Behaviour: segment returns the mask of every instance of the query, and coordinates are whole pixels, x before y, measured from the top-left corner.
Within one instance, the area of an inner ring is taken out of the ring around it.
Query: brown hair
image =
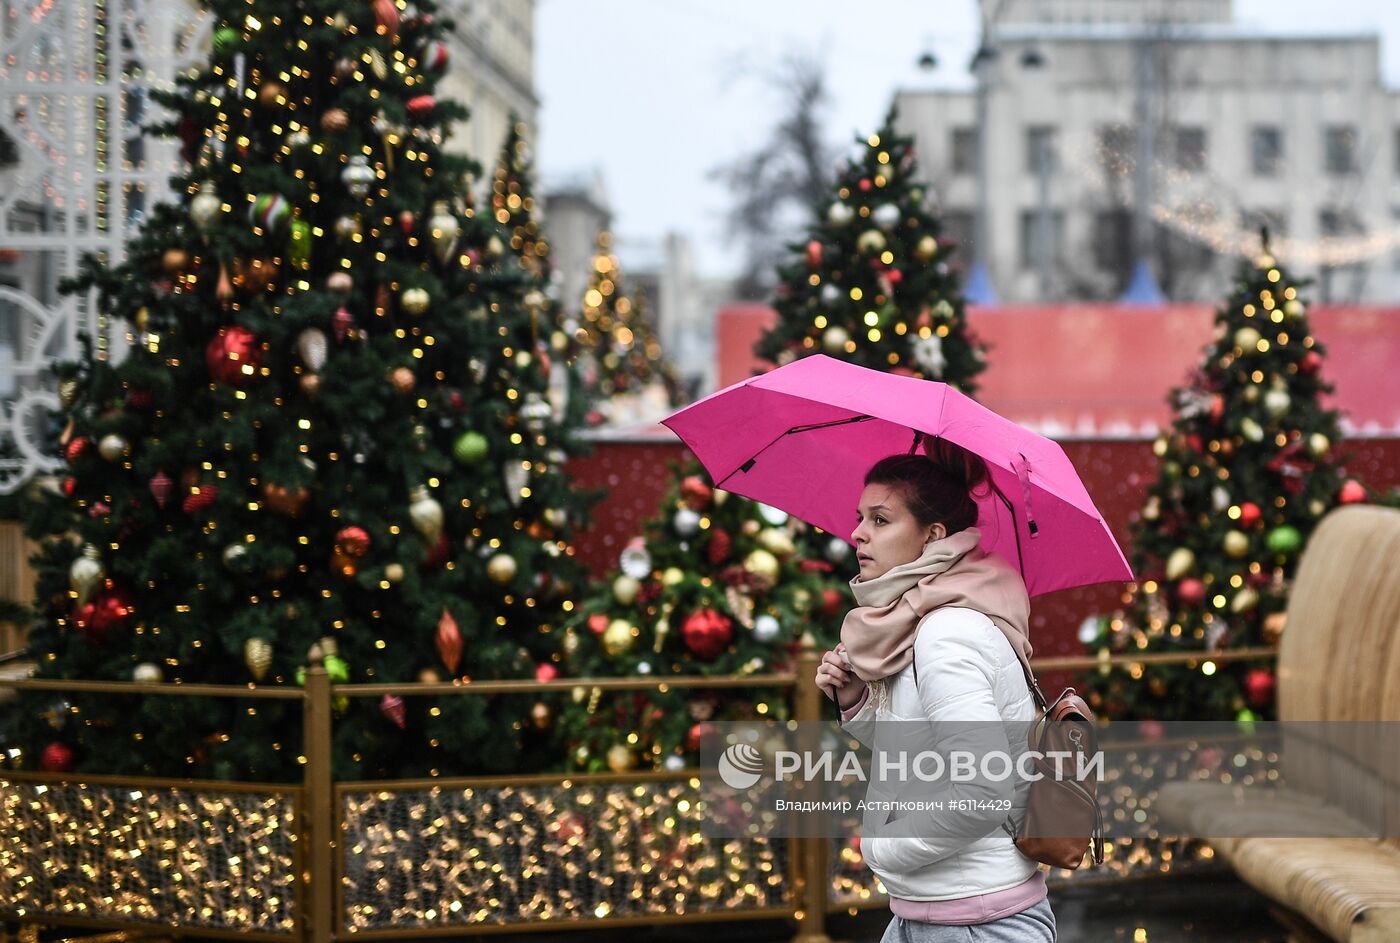
[[[921,527],[943,522],[950,536],[977,524],[978,508],[973,496],[974,490],[989,480],[986,464],[978,455],[942,438],[923,437],[923,454],[895,454],[880,460],[867,473],[863,483],[887,485],[898,489]]]

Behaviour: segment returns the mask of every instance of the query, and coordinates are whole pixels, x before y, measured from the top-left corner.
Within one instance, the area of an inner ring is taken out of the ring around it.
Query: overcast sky
[[[752,147],[770,128],[776,102],[755,73],[793,48],[819,52],[826,63],[831,94],[829,127],[846,143],[877,125],[897,88],[969,85],[966,67],[975,39],[975,0],[879,0],[869,5],[833,0],[537,0],[536,79],[542,104],[537,158],[546,181],[601,169],[615,214],[615,226],[622,243],[657,238],[670,231],[688,234],[694,241],[702,274],[726,274],[736,264],[722,227],[725,191],[706,177],[709,169]],[[1244,26],[1275,33],[1381,33],[1386,84],[1400,88],[1400,3],[1389,0],[1235,0],[1236,19]],[[915,61],[927,49],[941,61],[934,72],[920,72]]]

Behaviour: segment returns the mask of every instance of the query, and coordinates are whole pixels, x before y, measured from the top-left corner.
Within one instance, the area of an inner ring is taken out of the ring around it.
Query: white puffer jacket
[[[943,607],[923,617],[915,641],[915,662],[885,681],[885,697],[871,697],[841,726],[867,746],[874,747],[879,721],[988,722],[988,729],[1000,722],[1029,722],[1037,713],[1021,664],[1007,639],[985,614],[968,608]],[[1016,822],[1023,816],[1029,784],[1014,775],[1004,781],[972,787],[983,798],[995,798],[984,811],[929,813],[928,827],[918,827],[919,837],[862,837],[861,854],[892,896],[908,900],[945,900],[981,895],[1017,886],[1034,875],[1039,865],[1019,851],[1004,827],[1009,802]],[[1026,749],[1024,743],[1006,744],[1009,753]],[[879,787],[872,783],[871,799]]]

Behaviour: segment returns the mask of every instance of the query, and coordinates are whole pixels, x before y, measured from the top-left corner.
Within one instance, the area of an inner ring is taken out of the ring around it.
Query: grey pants
[[[1027,910],[983,924],[963,926],[923,923],[894,916],[882,937],[881,943],[1055,943],[1057,938],[1055,917],[1046,898]]]

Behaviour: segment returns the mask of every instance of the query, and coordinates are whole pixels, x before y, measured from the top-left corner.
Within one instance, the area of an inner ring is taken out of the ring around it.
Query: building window
[[[1098,211],[1094,216],[1092,238],[1092,247],[1094,263],[1099,270],[1112,273],[1126,274],[1131,265],[1133,218],[1130,210],[1123,208]]]
[[[1324,132],[1325,162],[1326,170],[1329,174],[1342,175],[1356,173],[1358,168],[1356,158],[1357,132],[1355,126],[1347,125],[1335,125],[1326,127]]]
[[[1057,167],[1056,148],[1056,130],[1053,126],[1043,125],[1037,125],[1026,128],[1026,168],[1028,173],[1034,176],[1053,173]]]
[[[961,260],[964,265],[970,265],[974,257],[975,218],[973,211],[964,209],[952,209],[942,213],[943,229],[943,238],[953,241],[957,253],[954,259]]]
[[[976,173],[977,149],[977,130],[972,127],[954,127],[952,131],[952,173],[956,175],[969,175]]]
[[[1039,209],[1020,211],[1020,259],[1022,268],[1034,270],[1042,264],[1053,264],[1061,258],[1060,249],[1063,243],[1064,215],[1062,210],[1049,210],[1044,220]]]
[[[1112,124],[1099,127],[1098,133],[1098,147],[1100,161],[1106,172],[1121,177],[1130,172],[1134,164],[1134,157],[1136,142],[1135,130],[1132,126],[1121,124]]]
[[[1175,129],[1175,164],[1178,169],[1188,172],[1199,172],[1205,170],[1207,141],[1205,128],[1193,126],[1183,126]]]
[[[1280,127],[1269,125],[1257,125],[1252,128],[1250,134],[1250,149],[1252,172],[1258,176],[1275,176],[1280,172],[1283,156],[1283,137]]]

